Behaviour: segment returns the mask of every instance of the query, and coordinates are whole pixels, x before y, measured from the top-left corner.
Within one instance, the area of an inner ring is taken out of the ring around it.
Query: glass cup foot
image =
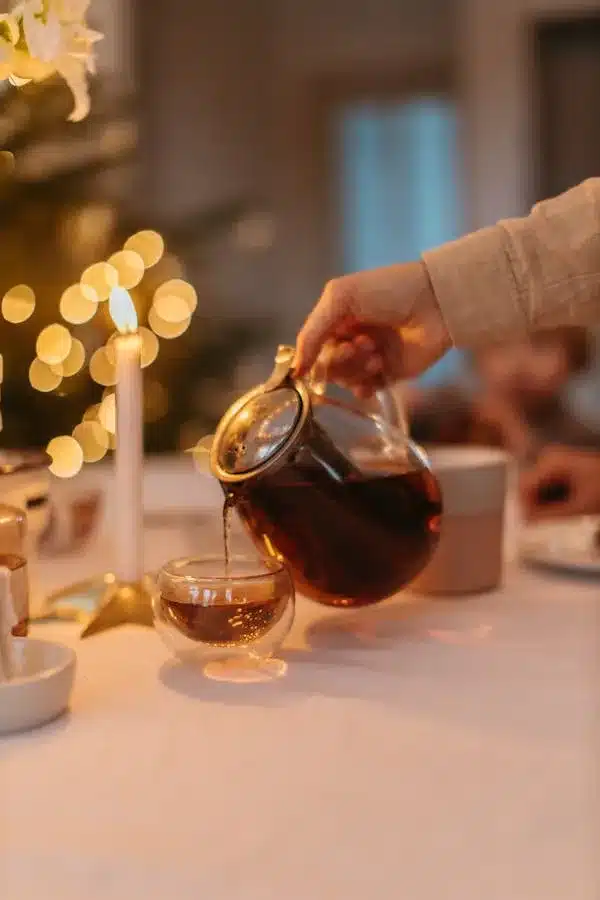
[[[243,684],[252,683],[262,683],[276,680],[284,676],[287,670],[287,664],[284,660],[272,657],[264,659],[248,657],[243,659],[239,658],[216,660],[206,663],[203,669],[204,675],[211,680],[222,682]]]

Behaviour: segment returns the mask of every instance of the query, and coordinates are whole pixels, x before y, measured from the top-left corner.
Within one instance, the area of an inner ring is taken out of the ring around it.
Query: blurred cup
[[[43,451],[31,450],[0,450],[0,502],[21,509],[26,513],[30,552],[35,552],[39,540],[47,525],[50,514],[50,476],[48,468],[51,459]]]
[[[97,490],[88,490],[72,496],[68,492],[55,490],[53,494],[49,520],[45,532],[41,535],[40,548],[44,555],[68,554],[82,549],[95,532],[100,513],[101,493]]]
[[[425,448],[433,470],[441,486],[443,507],[440,541],[430,563],[410,587],[418,593],[432,595],[465,595],[489,591],[498,587],[502,579],[504,548],[504,525],[509,456],[499,450],[482,447],[456,445]]]

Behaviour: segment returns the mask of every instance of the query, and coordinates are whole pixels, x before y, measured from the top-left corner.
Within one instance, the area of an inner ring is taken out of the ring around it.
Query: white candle
[[[112,291],[110,299],[110,313],[120,332],[114,343],[116,367],[116,440],[114,493],[113,498],[114,522],[113,535],[115,551],[115,574],[118,580],[127,583],[139,582],[143,576],[143,509],[142,496],[143,462],[143,399],[141,358],[142,342],[137,330],[137,319],[132,301],[127,291],[118,287]]]

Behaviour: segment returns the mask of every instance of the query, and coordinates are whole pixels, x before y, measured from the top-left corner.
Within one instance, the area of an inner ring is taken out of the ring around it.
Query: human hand
[[[503,397],[489,393],[485,393],[475,398],[473,410],[477,426],[490,431],[507,451],[519,460],[526,460],[532,457],[537,448],[537,444],[535,435],[517,408]]]
[[[306,374],[319,359],[323,373],[327,378],[353,390],[359,397],[367,397],[386,383],[416,376],[440,359],[451,346],[451,339],[442,316],[424,263],[415,262],[348,275],[329,282],[298,336],[296,370],[298,375]]]
[[[549,448],[542,452],[533,466],[522,474],[520,485],[520,494],[525,516],[530,520],[537,519],[600,513],[600,452],[581,450],[558,446]]]

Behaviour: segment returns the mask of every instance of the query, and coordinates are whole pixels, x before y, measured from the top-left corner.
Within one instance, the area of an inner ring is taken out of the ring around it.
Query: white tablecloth
[[[4,900],[276,900],[352,900],[371,896],[388,900],[598,900],[597,744],[593,739],[598,696],[597,641],[598,585],[538,575],[511,565],[501,592],[464,601],[421,603],[407,596],[365,612],[333,612],[301,600],[286,654],[288,675],[267,685],[218,684],[173,664],[154,632],[125,627],[79,644],[72,625],[37,626],[34,633],[74,643],[78,652],[78,674],[70,714],[40,731],[0,740],[0,897]],[[198,533],[158,523],[147,530],[147,562],[156,567],[168,556],[190,552],[200,539]],[[47,588],[101,568],[107,557],[102,533],[84,559],[51,561],[42,568]],[[176,508],[179,494],[166,475],[158,481]],[[180,472],[178,486],[188,498],[195,491]]]

